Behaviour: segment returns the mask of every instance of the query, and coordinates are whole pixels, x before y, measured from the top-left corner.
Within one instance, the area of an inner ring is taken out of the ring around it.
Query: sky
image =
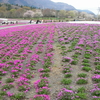
[[[50,1],[57,2],[63,2],[73,6],[77,9],[85,10],[89,10],[96,14],[97,16],[98,12],[98,8],[100,7],[100,0],[52,0]],[[99,14],[100,14],[100,13],[99,12]]]

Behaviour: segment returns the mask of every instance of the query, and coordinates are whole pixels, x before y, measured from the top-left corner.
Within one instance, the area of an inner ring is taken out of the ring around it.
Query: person
[[[41,23],[43,23],[43,20],[41,20]]]
[[[18,21],[16,21],[16,24],[18,24]]]
[[[30,23],[31,25],[32,21],[31,19],[29,23]]]
[[[41,21],[37,20],[36,23],[37,24]]]

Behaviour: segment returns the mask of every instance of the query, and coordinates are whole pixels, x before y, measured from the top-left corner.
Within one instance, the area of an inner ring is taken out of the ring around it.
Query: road
[[[16,25],[12,26],[14,25],[10,26],[0,27],[0,29],[4,29],[13,27],[22,26],[31,25],[36,23],[31,23],[33,24],[26,24]]]
[[[83,24],[81,23],[86,24],[100,24],[99,20],[98,22],[96,21],[70,21],[66,23],[74,23]],[[23,26],[35,24],[37,23],[33,23],[29,24],[28,22],[28,24],[24,24],[11,26],[1,27],[0,28],[0,29],[4,29],[14,27],[19,26]]]

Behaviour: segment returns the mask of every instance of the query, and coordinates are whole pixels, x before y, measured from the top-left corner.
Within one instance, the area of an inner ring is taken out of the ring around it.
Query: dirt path
[[[50,76],[49,80],[51,93],[50,96],[51,96],[51,100],[55,100],[58,92],[62,87],[63,89],[63,86],[61,84],[61,79],[63,78],[62,69],[61,63],[62,57],[60,53],[61,53],[61,48],[60,50],[57,46],[58,42],[56,42],[58,38],[58,34],[56,33],[55,32],[55,37],[54,38],[55,42],[53,46],[54,49],[53,54],[54,52],[53,60],[53,64],[51,68]]]

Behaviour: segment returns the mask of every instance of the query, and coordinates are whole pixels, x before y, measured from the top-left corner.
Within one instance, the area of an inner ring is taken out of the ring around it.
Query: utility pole
[[[97,10],[98,10],[97,18],[97,22],[98,21],[100,9],[100,7],[99,6]]]

